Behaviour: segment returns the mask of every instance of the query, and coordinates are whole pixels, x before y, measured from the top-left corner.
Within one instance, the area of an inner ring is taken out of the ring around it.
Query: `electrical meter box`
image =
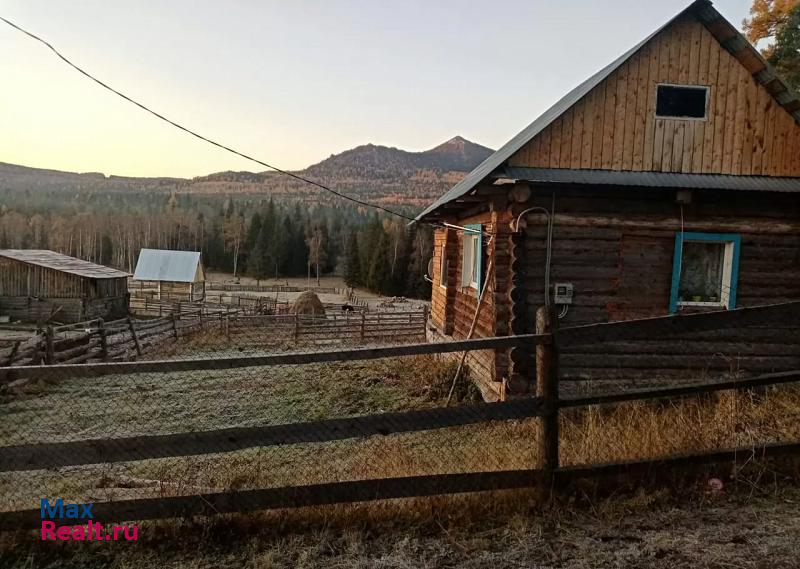
[[[554,288],[555,291],[554,296],[554,304],[569,305],[573,303],[573,283],[555,283]]]

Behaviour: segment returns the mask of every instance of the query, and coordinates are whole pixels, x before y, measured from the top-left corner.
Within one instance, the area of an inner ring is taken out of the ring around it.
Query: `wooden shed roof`
[[[48,250],[24,249],[0,249],[0,256],[28,264],[34,265],[92,279],[101,279],[124,278],[128,277],[129,273],[59,253]]]

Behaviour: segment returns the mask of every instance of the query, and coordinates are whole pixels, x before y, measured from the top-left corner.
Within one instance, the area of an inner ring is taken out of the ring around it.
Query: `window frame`
[[[737,290],[741,244],[741,234],[729,233],[676,232],[672,276],[672,281],[670,299],[670,313],[675,314],[683,307],[709,307],[724,308],[731,310],[736,308]],[[704,242],[721,243],[725,245],[723,264],[722,288],[719,302],[679,301],[680,279],[683,261],[683,246],[684,242]]]
[[[447,243],[442,243],[440,251],[439,284],[440,288],[447,289],[449,266],[447,255]]]
[[[710,85],[702,85],[682,84],[666,83],[662,82],[656,84],[655,105],[654,115],[656,119],[665,120],[698,121],[707,122],[709,119],[708,114],[709,110],[710,90]],[[670,115],[659,115],[657,110],[658,108],[658,96],[659,88],[662,87],[671,87],[693,89],[701,89],[705,91],[704,117],[685,117]]]
[[[464,225],[462,244],[461,287],[462,289],[474,288],[478,296],[480,294],[482,279],[482,227],[480,224]],[[469,276],[467,269],[469,267]]]

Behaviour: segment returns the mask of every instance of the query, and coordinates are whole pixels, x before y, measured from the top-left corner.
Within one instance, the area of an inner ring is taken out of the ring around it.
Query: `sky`
[[[374,143],[415,151],[428,149],[457,135],[493,148],[500,147],[570,89],[626,51],[688,5],[688,0],[481,0],[229,0],[0,0],[0,15],[49,41],[69,59],[110,85],[175,120],[207,136],[286,169],[300,169],[356,145]],[[0,21],[0,162],[63,170],[137,176],[198,176],[225,170],[263,171],[262,167],[193,139],[97,86],[58,59],[45,47]],[[714,6],[739,28],[748,13],[751,0],[718,0]]]

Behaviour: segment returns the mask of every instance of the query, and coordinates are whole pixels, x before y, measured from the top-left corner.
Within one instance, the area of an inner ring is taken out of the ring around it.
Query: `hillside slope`
[[[297,173],[351,195],[378,203],[423,206],[439,196],[492,153],[490,149],[457,136],[427,151],[411,152],[391,147],[367,144],[334,155]],[[316,189],[291,178],[272,172],[220,172],[191,179],[162,177],[150,178],[107,176],[101,173],[74,173],[0,163],[0,190],[23,191],[154,191],[214,194],[266,194],[281,198],[308,202],[330,198]]]

